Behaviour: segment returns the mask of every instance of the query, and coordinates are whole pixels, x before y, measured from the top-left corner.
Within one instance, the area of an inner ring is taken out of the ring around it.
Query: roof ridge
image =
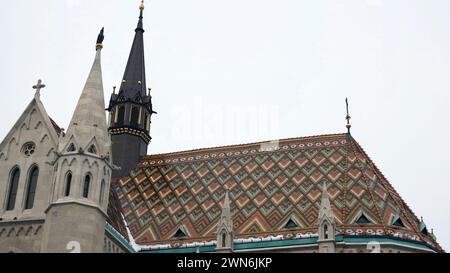
[[[300,137],[295,137],[279,139],[275,139],[248,143],[235,144],[220,146],[201,148],[192,149],[173,152],[154,154],[144,155],[141,161],[155,157],[162,156],[167,156],[178,155],[186,153],[198,152],[215,150],[219,149],[238,148],[248,146],[278,141],[278,142],[285,141],[299,140],[310,139],[314,138],[314,139],[326,137],[340,136],[344,137],[347,133],[337,133],[333,134],[328,134],[316,135]]]
[[[401,196],[395,188],[389,181],[385,176],[381,170],[380,170],[372,159],[365,151],[359,143],[352,137],[352,140],[355,144],[357,149],[369,160],[369,164],[371,164],[372,165],[374,169],[394,192],[402,204],[397,204],[399,208],[406,207],[407,211],[416,219],[412,219],[418,221],[419,221],[419,219],[415,213]],[[424,236],[419,232],[416,231],[424,242],[428,242],[424,238],[428,239],[430,238]],[[437,241],[437,240],[432,239],[432,240],[436,245],[439,249],[443,249]],[[388,189],[387,193],[390,195],[394,202],[396,202],[396,198],[392,198],[392,194]],[[417,226],[413,227],[413,228],[417,229]],[[411,223],[414,224],[416,223]]]
[[[374,192],[373,188],[371,189],[367,180],[366,174],[364,169],[362,168],[360,163],[357,160],[354,165],[360,170],[362,179],[366,185],[367,189],[367,193],[368,192],[376,210],[376,215],[378,218],[379,223],[383,223],[383,216],[381,212],[378,204],[375,200],[374,196]],[[358,158],[357,151],[357,150],[361,151],[358,148],[358,144],[357,144],[355,139],[350,135],[349,136],[349,145],[356,146],[355,149],[352,149],[352,152],[355,157]],[[373,161],[367,156],[367,154],[361,152],[362,156],[369,160],[368,164]]]

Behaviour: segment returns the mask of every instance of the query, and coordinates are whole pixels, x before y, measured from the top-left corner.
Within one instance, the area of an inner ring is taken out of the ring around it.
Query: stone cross
[[[40,94],[40,90],[43,88],[45,88],[45,84],[42,84],[42,82],[40,78],[37,83],[37,84],[32,87],[34,89],[36,89],[36,95],[39,96]]]

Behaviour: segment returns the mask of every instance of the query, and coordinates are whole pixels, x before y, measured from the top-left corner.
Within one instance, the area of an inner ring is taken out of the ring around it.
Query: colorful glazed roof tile
[[[115,186],[113,185],[112,184],[109,196],[108,206],[107,211],[107,223],[108,223],[119,233],[129,242],[130,241],[128,235],[124,221],[122,215],[121,205],[116,193]]]
[[[235,236],[240,238],[264,236],[291,235],[297,233],[316,233],[323,181],[327,183],[332,208],[336,217],[338,232],[347,235],[370,236],[377,235],[397,237],[425,243],[436,249],[441,249],[433,238],[420,232],[418,219],[356,141],[348,134],[336,134],[222,147],[146,156],[129,176],[118,180],[115,187],[129,228],[137,243],[142,245],[177,244],[188,242],[214,240],[225,192],[229,191]],[[294,221],[297,227],[285,228],[288,221]],[[180,239],[176,234],[181,229],[187,234]],[[404,227],[393,224],[399,217]],[[370,223],[359,224],[362,218]]]

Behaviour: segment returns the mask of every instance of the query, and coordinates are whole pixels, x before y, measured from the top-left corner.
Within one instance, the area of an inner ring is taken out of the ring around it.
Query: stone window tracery
[[[28,157],[34,154],[35,150],[35,144],[32,142],[28,142],[24,144],[22,148],[22,153],[27,157]]]

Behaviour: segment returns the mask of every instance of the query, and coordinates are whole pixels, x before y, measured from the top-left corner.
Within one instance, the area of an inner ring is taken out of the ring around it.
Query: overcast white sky
[[[292,137],[345,132],[345,97],[349,97],[354,136],[417,215],[423,217],[429,228],[433,228],[438,239],[445,249],[450,250],[450,179],[448,174],[450,147],[450,0],[310,0],[306,1],[294,0],[147,0],[144,17],[147,82],[152,89],[154,109],[159,113],[153,116],[149,154]],[[41,98],[50,116],[62,127],[67,127],[93,60],[96,37],[101,27],[106,27],[102,61],[105,99],[109,99],[112,86],[120,84],[137,22],[139,0],[73,0],[3,1],[0,11],[0,77],[2,98],[0,102],[0,140],[6,135],[33,96],[32,85],[41,77],[47,86],[42,92]]]

